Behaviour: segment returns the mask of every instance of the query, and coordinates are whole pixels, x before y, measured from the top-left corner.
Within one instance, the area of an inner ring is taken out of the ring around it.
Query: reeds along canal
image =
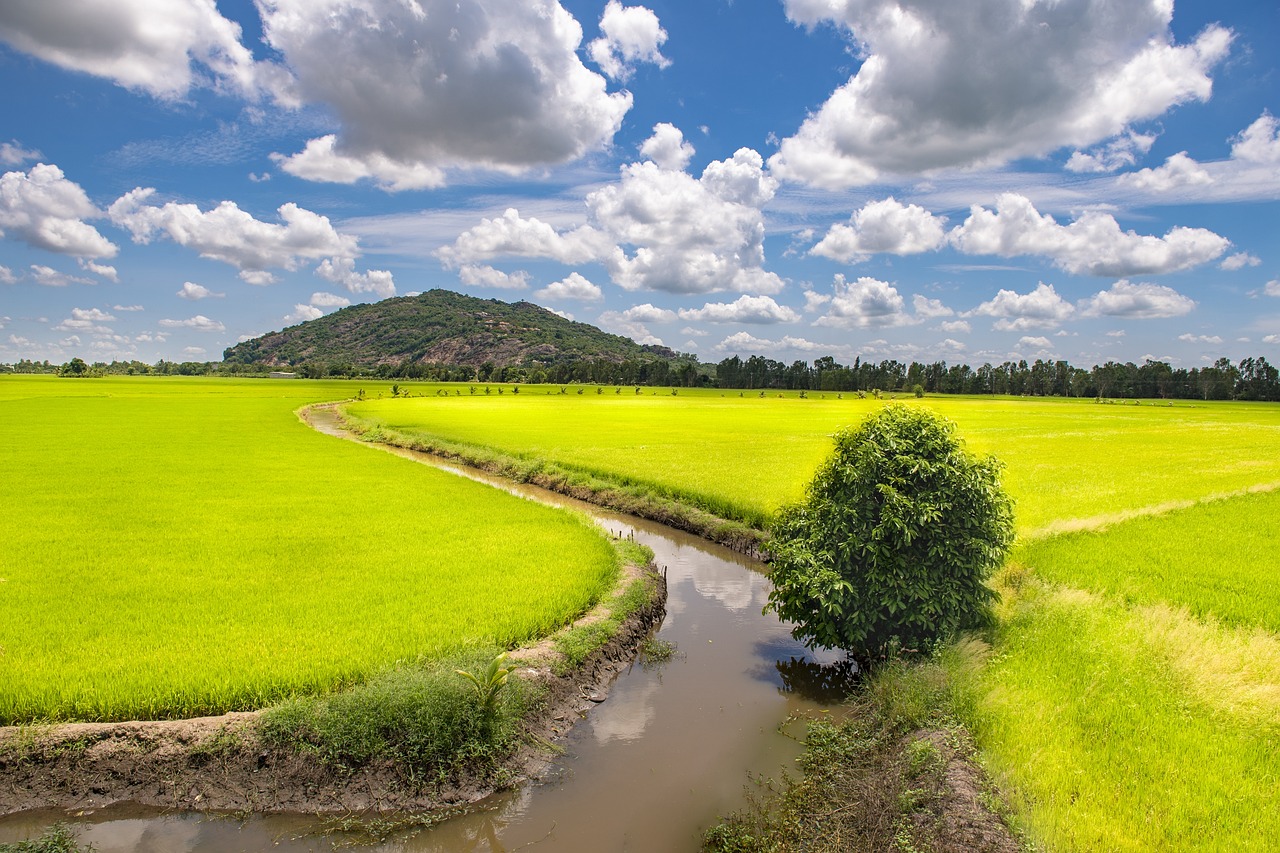
[[[770,586],[756,561],[669,528],[609,513],[542,490],[500,482],[495,485],[531,498],[583,510],[614,535],[631,536],[652,549],[668,580],[667,615],[657,638],[676,644],[677,654],[663,664],[633,666],[618,677],[604,702],[591,709],[572,731],[546,779],[483,802],[468,813],[366,849],[389,851],[502,851],[526,847],[561,851],[698,850],[702,831],[723,814],[743,806],[754,777],[775,777],[799,755],[802,726],[779,731],[791,714],[820,712],[827,698],[808,691],[805,661],[815,662],[775,617],[761,614]],[[119,810],[71,818],[81,838],[102,853],[155,850],[223,853],[252,850],[319,851],[331,849],[345,839],[319,835],[316,820],[289,816],[215,819],[202,815],[151,815]],[[23,815],[0,823],[0,842],[29,836],[59,815]]]

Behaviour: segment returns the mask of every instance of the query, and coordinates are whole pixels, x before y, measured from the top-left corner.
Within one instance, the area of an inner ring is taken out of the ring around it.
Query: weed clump
[[[521,718],[540,697],[539,689],[518,678],[509,678],[488,704],[478,700],[474,685],[458,675],[458,670],[483,671],[496,658],[494,649],[477,649],[450,659],[389,670],[349,690],[327,696],[297,699],[265,712],[261,725],[262,738],[270,746],[314,752],[328,767],[349,774],[374,764],[391,764],[410,786],[419,788],[467,779],[501,783],[503,761],[514,752],[519,742]]]

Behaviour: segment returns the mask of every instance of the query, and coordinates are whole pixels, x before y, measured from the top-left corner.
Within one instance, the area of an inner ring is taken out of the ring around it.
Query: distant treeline
[[[716,387],[725,389],[853,392],[921,390],[927,393],[1078,397],[1280,401],[1280,372],[1263,357],[1246,358],[1235,364],[1222,357],[1209,367],[1174,368],[1166,362],[1147,360],[1140,365],[1110,361],[1086,371],[1063,361],[1007,362],[975,368],[962,364],[856,360],[846,366],[827,356],[810,363],[798,360],[788,364],[759,356],[726,358],[717,364],[701,364],[694,355],[683,354],[674,360],[652,359],[615,362],[601,359],[542,365],[509,367],[487,362],[478,367],[405,362],[368,368],[339,363],[305,363],[292,367],[224,362],[117,361],[88,364],[77,358],[63,365],[25,360],[0,366],[0,372],[90,376],[113,375],[262,376],[285,369],[305,378],[369,378],[464,382],[563,383],[638,386]]]

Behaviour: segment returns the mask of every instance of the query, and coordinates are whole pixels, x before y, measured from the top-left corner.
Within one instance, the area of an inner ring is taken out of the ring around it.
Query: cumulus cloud
[[[675,293],[706,293],[730,290],[749,294],[780,293],[785,283],[775,274],[763,269],[764,222],[761,207],[773,197],[778,183],[764,172],[761,155],[744,147],[728,159],[710,163],[699,178],[645,160],[622,167],[619,181],[594,191],[585,198],[590,223],[561,232],[548,223],[509,208],[502,217],[483,220],[436,253],[447,264],[473,263],[500,257],[548,258],[568,265],[593,261],[602,262],[613,282],[628,290],[654,290]]]
[[[58,331],[78,332],[102,335],[108,335],[113,334],[113,330],[104,324],[116,321],[116,316],[97,308],[87,309],[73,308],[70,317],[65,319],[52,328]]]
[[[528,286],[529,274],[525,271],[519,271],[507,273],[487,265],[472,265],[468,264],[459,268],[459,279],[464,285],[473,286],[515,290],[524,289]]]
[[[223,332],[227,329],[222,322],[211,319],[203,315],[198,314],[190,318],[181,320],[169,319],[160,319],[159,325],[166,328],[185,328],[205,332]]]
[[[330,309],[340,308],[350,305],[350,300],[339,295],[326,292],[313,292],[309,303],[296,303],[293,311],[282,319],[287,323],[299,323],[316,319],[324,315]]]
[[[698,309],[681,309],[678,313],[680,318],[689,321],[702,321],[716,323],[742,323],[763,325],[799,321],[800,315],[789,307],[780,305],[769,296],[756,296],[744,295],[731,303],[709,303]]]
[[[1226,271],[1237,271],[1246,267],[1256,267],[1261,264],[1261,260],[1254,255],[1244,252],[1240,252],[1229,256],[1222,261],[1219,267]]]
[[[224,297],[225,293],[216,293],[199,284],[188,281],[184,283],[176,295],[186,300],[195,301],[213,297]]]
[[[1034,348],[1040,350],[1050,350],[1052,345],[1048,338],[1041,336],[1024,336],[1019,339],[1018,343],[1020,347]]]
[[[114,266],[101,264],[82,258],[77,259],[80,268],[116,283],[119,281],[118,272]]]
[[[845,346],[815,342],[804,338],[784,335],[781,339],[766,339],[757,337],[745,332],[739,332],[729,336],[713,347],[716,351],[743,355],[751,354],[791,352],[813,354],[843,353]]]
[[[815,321],[814,325],[844,328],[861,328],[899,326],[914,322],[905,309],[904,299],[892,284],[869,277],[863,277],[848,283],[843,275],[838,274],[833,279],[832,298],[826,307],[828,312]]]
[[[10,268],[0,265],[0,284],[14,284],[18,281],[18,277],[14,274]]]
[[[1234,139],[1231,154],[1233,159],[1249,163],[1268,165],[1280,164],[1280,123],[1269,113],[1265,113]]]
[[[620,182],[590,193],[586,202],[598,227],[619,245],[603,261],[615,283],[628,290],[655,290],[676,293],[706,293],[733,289],[743,293],[778,293],[785,285],[779,277],[762,269],[764,229],[761,207],[774,196],[778,183],[764,172],[760,154],[745,147],[726,160],[711,162],[697,179],[685,173],[661,169],[651,161],[623,166]]]
[[[369,177],[391,190],[435,186],[449,168],[480,168],[517,172],[533,167],[567,162],[610,143],[632,101],[630,93],[608,93],[605,78],[585,66],[578,54],[583,28],[557,0],[530,4],[524,0],[330,0],[277,0],[259,5],[266,41],[283,56],[296,78],[296,92],[303,101],[324,106],[341,126],[332,139],[314,139],[298,154],[279,160],[283,169],[304,178],[348,183]]]
[[[1268,281],[1264,287],[1265,296],[1280,297],[1280,279]]]
[[[627,312],[605,311],[597,319],[597,325],[607,331],[628,337],[640,344],[661,346],[664,342],[652,333],[643,322],[627,316]]]
[[[195,86],[209,85],[238,94],[255,98],[268,89],[284,97],[289,75],[273,64],[255,62],[250,51],[242,44],[240,26],[220,15],[213,0],[115,0],[106,3],[93,0],[42,0],[38,2],[13,2],[0,5],[0,38],[17,49],[61,67],[109,79],[120,85],[171,100],[183,97]]]
[[[904,206],[891,196],[883,200],[870,202],[852,215],[849,225],[838,223],[832,226],[822,240],[812,248],[811,253],[843,262],[863,261],[873,253],[888,253],[898,255],[915,254],[935,250],[945,243],[944,224],[945,220],[914,204]]]
[[[561,300],[566,299],[591,302],[603,299],[603,294],[600,288],[578,273],[574,272],[562,280],[551,284],[534,292],[537,298]]]
[[[504,257],[543,258],[566,264],[584,263],[607,256],[614,249],[610,238],[591,226],[583,226],[561,234],[550,224],[533,217],[523,218],[515,208],[508,208],[501,217],[483,219],[479,224],[464,232],[449,246],[442,247],[436,254],[447,264],[453,265]]]
[[[971,324],[964,320],[953,320],[951,321],[944,321],[939,324],[938,328],[942,331],[950,333],[971,333]]]
[[[1111,172],[1136,165],[1139,157],[1147,153],[1157,138],[1154,134],[1146,135],[1131,130],[1123,135],[1088,151],[1075,150],[1064,166],[1069,171],[1079,173],[1098,173]]]
[[[1175,45],[1170,28],[1173,4],[1167,0],[1062,0],[1050,4],[1015,0],[948,3],[925,0],[783,0],[789,19],[808,28],[827,22],[847,30],[865,58],[855,75],[806,120],[796,135],[783,141],[772,163],[778,175],[834,188],[867,183],[884,174],[916,174],[942,168],[1000,164],[1019,157],[1041,156],[1066,146],[1081,149],[1126,133],[1131,124],[1159,116],[1177,104],[1210,97],[1210,70],[1227,55],[1233,34],[1218,25],[1209,26],[1189,44]]]
[[[656,322],[672,322],[679,318],[676,312],[669,309],[661,308],[649,303],[644,303],[627,309],[621,313],[622,317],[628,320],[641,323]],[[683,329],[680,334],[698,334],[697,330]]]
[[[1029,255],[1048,257],[1058,267],[1070,273],[1112,277],[1139,274],[1165,273],[1187,269],[1213,260],[1222,255],[1230,244],[1228,240],[1206,229],[1175,227],[1162,237],[1139,235],[1132,231],[1122,231],[1111,214],[1094,211],[1085,212],[1068,225],[1059,225],[1051,215],[1041,215],[1027,197],[1014,193],[1003,193],[998,197],[994,211],[975,204],[968,219],[949,234],[950,242],[963,253],[1011,257]]]
[[[995,297],[969,312],[964,316],[987,316],[996,318],[994,328],[1001,331],[1023,331],[1031,328],[1056,326],[1074,316],[1075,308],[1058,294],[1053,285],[1041,282],[1032,292],[1021,294],[1011,290],[1001,289]]]
[[[252,284],[270,284],[276,279],[269,269],[297,270],[303,262],[320,260],[317,274],[354,292],[371,292],[384,297],[395,293],[391,272],[377,270],[361,273],[355,270],[354,259],[360,255],[357,238],[334,230],[328,218],[288,202],[277,209],[282,223],[270,223],[258,220],[229,200],[208,211],[201,211],[195,204],[170,202],[158,206],[147,203],[156,190],[138,188],[118,198],[107,210],[113,222],[130,232],[135,243],[147,244],[159,234],[206,257],[238,267],[242,279]]]
[[[1178,336],[1178,340],[1190,343],[1198,343],[1216,345],[1223,343],[1223,339],[1219,336],[1215,335],[1198,335],[1186,333]]]
[[[1164,165],[1157,168],[1148,168],[1120,176],[1119,183],[1140,189],[1161,193],[1192,186],[1202,186],[1213,183],[1213,178],[1202,166],[1191,158],[1183,151],[1168,157]]]
[[[682,171],[687,167],[695,152],[694,146],[686,142],[681,131],[672,124],[663,122],[654,126],[652,135],[640,146],[640,153],[663,169]]]
[[[617,0],[610,0],[600,20],[600,30],[604,35],[588,44],[588,52],[594,62],[612,79],[624,81],[630,78],[637,63],[649,61],[664,69],[671,63],[659,50],[668,37],[657,16],[652,10],[642,6],[625,7]]]
[[[1167,318],[1186,315],[1197,306],[1195,301],[1166,286],[1150,283],[1132,283],[1127,280],[1120,280],[1107,290],[1080,302],[1081,314],[1087,317],[1114,316],[1136,319],[1148,319]]]
[[[918,294],[913,296],[913,307],[915,315],[922,320],[953,316],[955,312],[939,300],[925,297]]]
[[[0,236],[11,236],[37,248],[81,258],[107,258],[116,256],[118,248],[98,232],[96,228],[82,220],[101,215],[80,186],[67,178],[57,165],[37,164],[27,172],[13,171],[0,176]]]
[[[1262,338],[1263,343],[1272,344],[1280,344],[1280,335],[1271,334],[1273,335],[1267,335]]]

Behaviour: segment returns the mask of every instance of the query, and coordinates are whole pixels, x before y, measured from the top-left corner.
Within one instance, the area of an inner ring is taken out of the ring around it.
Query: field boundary
[[[526,483],[611,510],[653,521],[694,535],[763,561],[767,559],[768,533],[744,522],[725,518],[678,498],[661,496],[641,487],[627,486],[598,475],[540,460],[533,462],[491,447],[481,450],[430,436],[415,436],[378,426],[367,425],[341,411],[342,402],[304,406],[297,415],[312,428],[322,429],[324,420],[331,416],[334,425],[355,440],[419,452],[446,461],[460,464],[519,483]]]

